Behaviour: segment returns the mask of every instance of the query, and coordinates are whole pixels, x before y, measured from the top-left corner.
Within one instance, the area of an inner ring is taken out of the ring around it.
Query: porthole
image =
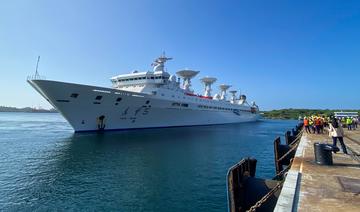
[[[75,98],[76,98],[80,95],[77,93],[72,93],[70,96],[70,97]]]

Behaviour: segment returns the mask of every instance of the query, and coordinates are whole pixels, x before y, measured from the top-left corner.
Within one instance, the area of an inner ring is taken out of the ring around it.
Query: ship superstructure
[[[108,88],[47,80],[39,79],[29,79],[28,82],[51,104],[60,112],[71,125],[76,132],[87,131],[136,129],[166,127],[173,127],[223,124],[256,121],[259,117],[259,108],[254,102],[250,105],[246,100],[246,95],[236,96],[236,91],[230,91],[231,97],[227,99],[227,90],[232,86],[223,84],[219,86],[221,92],[212,96],[212,85],[218,80],[213,77],[204,77],[200,80],[204,85],[204,95],[196,94],[191,87],[191,80],[200,72],[186,69],[176,72],[177,76],[169,74],[165,69],[165,63],[172,59],[163,55],[154,61],[152,71],[141,72],[136,70],[129,74],[123,74],[111,78],[112,88]]]

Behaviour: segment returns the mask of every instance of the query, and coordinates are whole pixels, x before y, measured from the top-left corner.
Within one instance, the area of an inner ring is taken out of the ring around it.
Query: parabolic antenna
[[[200,79],[205,85],[208,84],[213,84],[217,79],[213,77],[205,77],[201,79]]]
[[[236,95],[237,91],[236,90],[232,90],[228,92],[232,94],[231,99],[231,100],[233,103],[236,99]]]
[[[231,87],[231,85],[221,84],[219,87],[221,91],[225,91]]]
[[[199,71],[190,70],[184,69],[186,70],[181,70],[177,72],[176,73],[176,74],[184,79],[190,79],[196,76],[199,72]]]
[[[220,99],[222,100],[226,100],[226,93],[227,89],[228,89],[232,86],[224,84],[223,84],[222,83],[219,87],[221,91],[221,95]]]
[[[182,78],[183,78],[183,89],[184,89],[188,92],[193,92],[190,90],[191,84],[191,79],[196,76],[199,72],[200,71],[197,71],[185,69],[186,70],[181,70],[175,73]]]
[[[200,79],[203,83],[205,86],[205,91],[204,96],[209,97],[211,96],[211,86],[217,79],[213,77],[205,77],[201,79]]]

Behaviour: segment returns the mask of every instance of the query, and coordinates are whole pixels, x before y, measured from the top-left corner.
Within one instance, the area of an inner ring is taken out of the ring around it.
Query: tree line
[[[360,115],[360,110],[355,110],[351,109],[347,110],[343,109],[334,110],[326,109],[295,109],[291,108],[289,109],[285,109],[266,111],[262,111],[261,113],[264,118],[275,119],[298,119],[300,115],[301,117],[315,115],[320,115],[329,116],[334,115],[334,112],[338,112],[342,111],[347,112],[358,112]]]

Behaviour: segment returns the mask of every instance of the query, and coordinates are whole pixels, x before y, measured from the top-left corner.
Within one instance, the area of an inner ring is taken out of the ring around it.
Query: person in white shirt
[[[332,137],[333,141],[333,146],[335,146],[337,145],[337,141],[338,139],[341,145],[342,151],[343,149],[344,154],[348,154],[346,147],[343,140],[344,134],[343,128],[342,127],[339,123],[335,117],[333,117],[331,122],[329,125],[329,135]]]

